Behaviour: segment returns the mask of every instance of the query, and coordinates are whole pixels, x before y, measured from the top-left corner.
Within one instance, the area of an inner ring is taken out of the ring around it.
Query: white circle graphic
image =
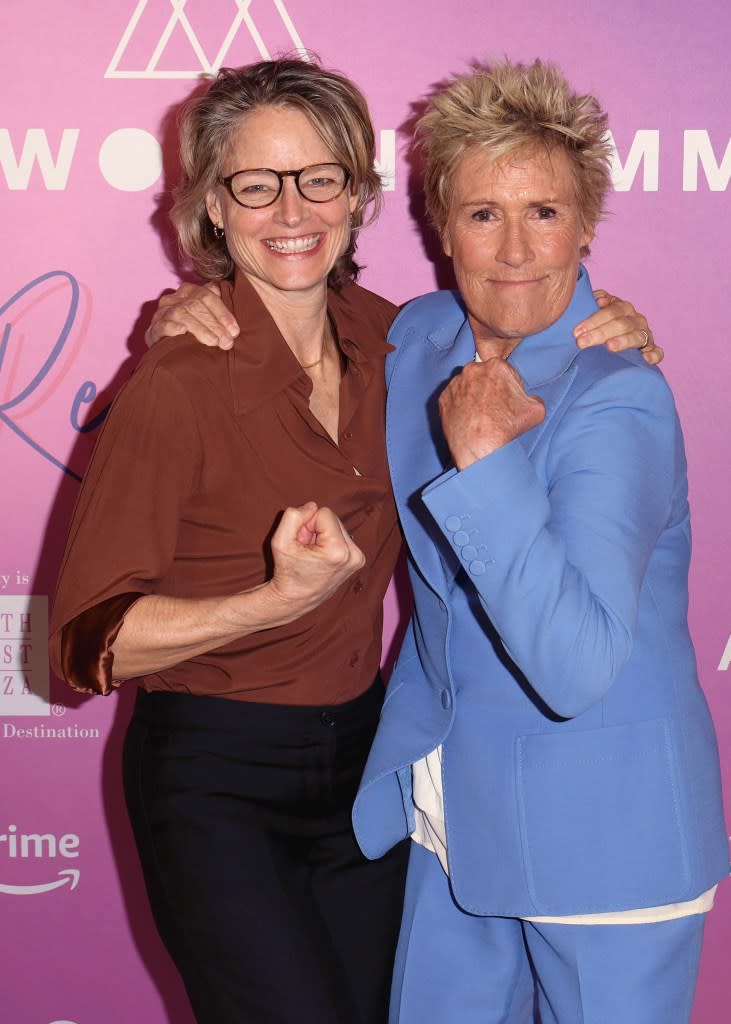
[[[113,187],[122,191],[140,191],[150,187],[158,180],[162,172],[162,156],[160,144],[152,134],[142,129],[127,128],[114,131],[102,143],[99,153],[99,166],[104,179]]]

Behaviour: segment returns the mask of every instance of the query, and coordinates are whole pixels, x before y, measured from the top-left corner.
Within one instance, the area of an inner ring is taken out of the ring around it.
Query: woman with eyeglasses
[[[188,105],[180,125],[183,178],[172,213],[182,248],[204,280],[219,281],[224,305],[237,323],[238,338],[226,352],[204,347],[190,337],[163,341],[149,352],[114,404],[99,440],[77,504],[54,607],[50,656],[56,671],[80,691],[107,694],[129,677],[142,680],[123,755],[126,798],[157,928],[180,971],[199,1024],[384,1024],[402,901],[406,851],[402,843],[380,860],[369,863],[356,847],[350,811],[384,699],[380,664],[383,600],[401,540],[388,478],[384,437],[386,332],[396,312],[394,305],[356,285],[355,241],[371,203],[376,212],[382,195],[374,163],[374,135],[364,98],[348,80],[307,61],[280,60],[222,72]]]
[[[190,102],[181,123],[183,177],[173,215],[183,249],[203,277],[221,280],[225,303],[243,326],[238,344],[225,354],[187,340],[160,343],[149,353],[119,396],[98,441],[76,510],[56,598],[51,649],[56,670],[80,690],[106,694],[130,676],[142,679],[123,759],[126,797],[156,924],[187,986],[197,1020],[209,1024],[288,1022],[327,1024],[379,1024],[386,1019],[391,968],[402,904],[405,849],[372,864],[359,853],[350,822],[351,807],[384,697],[379,673],[383,600],[401,540],[387,474],[384,438],[384,358],[393,305],[355,285],[355,236],[369,204],[381,201],[373,134],[364,98],[350,82],[311,63],[283,60],[220,73],[204,94]]]

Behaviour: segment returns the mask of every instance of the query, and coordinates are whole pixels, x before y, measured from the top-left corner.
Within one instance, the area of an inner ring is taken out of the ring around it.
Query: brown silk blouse
[[[51,620],[50,656],[53,669],[79,691],[109,693],[114,686],[112,645],[129,606],[144,594],[197,598],[228,595],[266,582],[272,571],[268,540],[283,508],[313,500],[334,510],[365,555],[366,565],[321,606],[294,622],[253,634],[141,679],[144,688],[293,705],[336,705],[359,695],[371,684],[380,662],[383,598],[399,552],[400,536],[388,478],[384,431],[386,333],[397,310],[389,302],[353,284],[328,295],[328,309],[344,359],[340,396],[339,441],[336,445],[308,408],[312,383],[290,350],[259,297],[242,274],[233,285],[223,284],[223,296],[242,330],[231,351],[206,348],[189,337],[164,340],[147,353],[115,401],[95,447],[73,517]]]

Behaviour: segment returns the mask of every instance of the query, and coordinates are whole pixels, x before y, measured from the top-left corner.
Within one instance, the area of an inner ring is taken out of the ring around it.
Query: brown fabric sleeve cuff
[[[112,596],[81,613],[63,627],[61,637],[61,663],[64,677],[73,689],[86,693],[108,695],[121,684],[119,680],[115,682],[112,676],[113,654],[111,648],[124,622],[124,615],[131,605],[145,594],[138,592],[129,592]]]

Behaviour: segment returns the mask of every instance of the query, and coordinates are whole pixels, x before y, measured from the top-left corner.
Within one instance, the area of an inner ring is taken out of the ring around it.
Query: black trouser
[[[140,690],[125,744],[124,769],[126,798],[153,912],[160,933],[183,978],[199,1024],[380,1024],[386,1023],[391,971],[401,913],[407,850],[404,842],[379,861],[369,862],[361,855],[351,827],[351,807],[379,715],[384,690],[380,681],[356,700],[330,708],[287,707]]]

